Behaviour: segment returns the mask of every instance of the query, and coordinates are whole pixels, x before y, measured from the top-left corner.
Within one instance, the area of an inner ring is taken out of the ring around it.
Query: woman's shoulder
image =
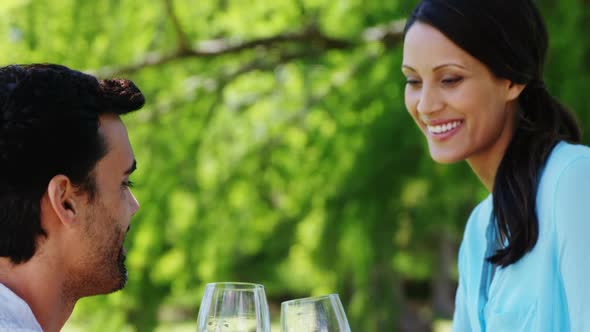
[[[485,255],[487,246],[486,233],[487,228],[490,223],[492,214],[492,196],[488,195],[485,199],[478,204],[472,211],[466,225],[459,251],[459,270],[464,272],[472,269],[476,269],[481,266],[481,262],[485,259]]]
[[[559,168],[565,168],[572,162],[581,157],[590,157],[590,147],[586,146],[587,145],[569,143],[564,141],[561,141],[556,145],[551,153],[547,163],[548,167],[553,166],[555,169],[555,166],[562,166]]]
[[[483,216],[487,216],[489,219],[489,213],[491,212],[493,205],[492,196],[490,193],[487,197],[480,202],[478,204],[472,211],[470,217],[470,219],[475,218],[480,218]]]
[[[584,167],[575,167],[580,161],[584,161],[590,159],[590,147],[579,144],[574,144],[562,141],[555,146],[548,159],[542,174],[540,186],[541,188],[545,182],[547,187],[555,187],[558,183],[561,176],[566,172],[577,172],[584,171]]]
[[[492,214],[493,206],[492,195],[490,194],[475,207],[472,211],[467,222],[465,230],[465,235],[484,234],[487,226],[490,220]]]
[[[561,154],[565,154],[576,155],[576,154],[583,155],[590,155],[590,147],[587,146],[582,144],[576,143],[572,143],[564,141],[560,141],[556,146],[553,151]]]
[[[559,143],[548,162],[546,173],[540,185],[537,203],[540,223],[546,224],[557,242],[560,253],[558,257],[573,255],[579,258],[582,253],[586,253],[585,249],[587,245],[587,235],[590,230],[590,219],[588,215],[590,208],[590,148],[580,145]]]
[[[582,145],[560,142],[553,150],[544,170],[538,188],[537,201],[538,211],[540,215],[540,219],[551,220],[555,220],[555,214],[565,206],[569,206],[571,209],[590,208],[590,201],[588,197],[590,193],[590,148],[586,146]]]

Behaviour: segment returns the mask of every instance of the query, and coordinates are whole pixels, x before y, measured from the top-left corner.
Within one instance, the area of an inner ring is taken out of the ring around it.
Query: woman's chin
[[[461,157],[456,154],[449,151],[433,151],[431,148],[430,153],[431,157],[435,162],[443,164],[450,164],[458,162],[463,160],[465,159]]]

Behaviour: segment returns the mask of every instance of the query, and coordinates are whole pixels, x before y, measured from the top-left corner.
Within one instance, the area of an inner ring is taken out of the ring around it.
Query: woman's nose
[[[425,85],[422,90],[419,99],[417,106],[417,111],[420,113],[430,113],[438,111],[442,109],[444,104],[439,93],[435,88],[429,87]]]

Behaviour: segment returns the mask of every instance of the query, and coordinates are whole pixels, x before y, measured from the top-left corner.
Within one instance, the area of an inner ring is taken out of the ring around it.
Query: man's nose
[[[139,209],[140,205],[138,201],[134,195],[132,193],[131,195],[132,199],[131,203],[132,207],[132,215],[134,215]]]

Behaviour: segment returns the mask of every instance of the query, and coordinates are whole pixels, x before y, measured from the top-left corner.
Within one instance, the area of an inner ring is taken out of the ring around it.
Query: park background
[[[195,331],[197,310],[206,283],[216,281],[240,281],[264,283],[275,321],[282,300],[331,293],[340,293],[353,332],[429,331],[451,317],[457,277],[456,253],[469,212],[487,193],[465,163],[438,165],[430,160],[423,138],[404,109],[401,63],[401,28],[416,1],[404,0],[183,0],[2,0],[0,7],[0,63],[56,62],[103,77],[132,78],[148,98],[143,110],[125,117],[138,162],[134,191],[141,204],[127,239],[129,283],[122,292],[80,300],[66,329],[70,331]],[[551,41],[545,79],[548,89],[576,112],[587,134],[590,126],[590,41],[590,3],[586,0],[536,0],[547,20]]]

